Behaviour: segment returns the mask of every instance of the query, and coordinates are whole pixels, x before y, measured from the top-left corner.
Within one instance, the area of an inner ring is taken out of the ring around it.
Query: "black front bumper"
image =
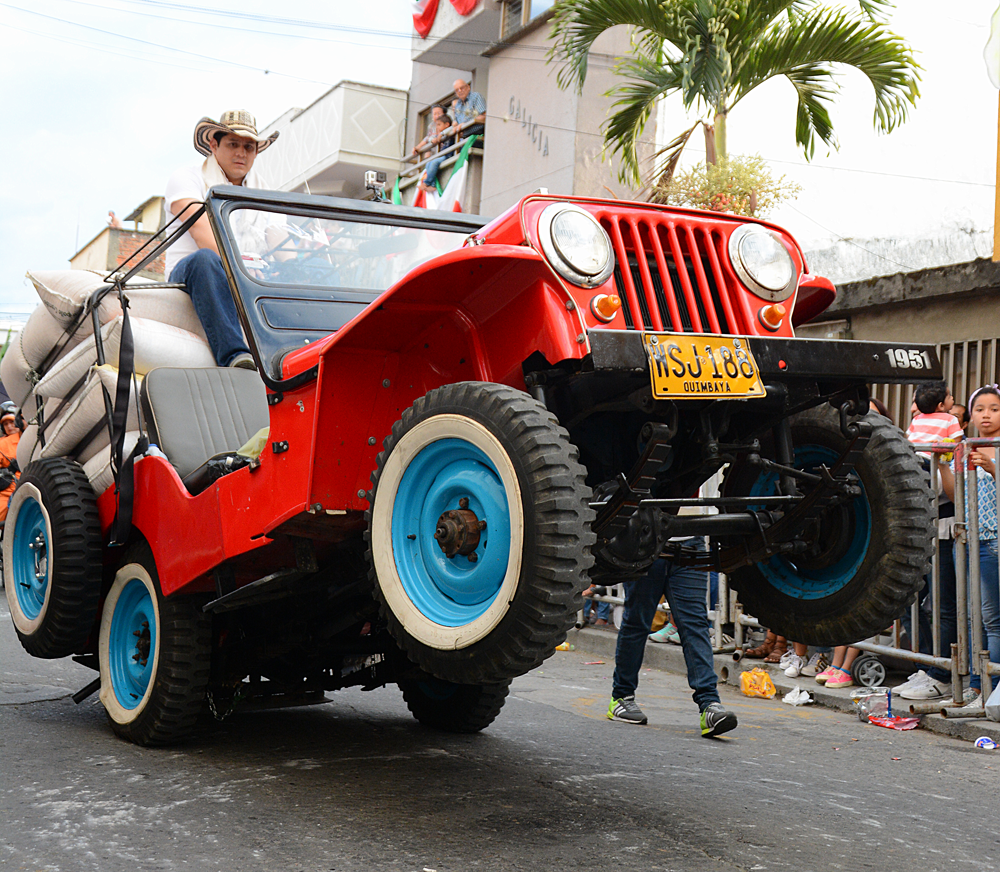
[[[751,337],[746,338],[758,366],[762,380],[766,383],[784,382],[796,380],[915,384],[943,379],[943,370],[934,345],[909,343]],[[596,330],[589,331],[594,370],[600,372],[649,372],[649,359],[644,348],[642,331]],[[900,365],[905,358],[908,366]]]

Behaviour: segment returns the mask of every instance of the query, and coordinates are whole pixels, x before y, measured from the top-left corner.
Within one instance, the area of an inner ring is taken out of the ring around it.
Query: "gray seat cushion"
[[[140,401],[152,443],[158,444],[183,481],[211,458],[236,451],[269,422],[265,388],[257,372],[239,368],[177,368],[165,367],[152,370],[144,377],[140,391]]]

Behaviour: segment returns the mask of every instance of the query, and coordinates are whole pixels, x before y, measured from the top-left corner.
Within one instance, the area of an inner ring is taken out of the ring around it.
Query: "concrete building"
[[[986,257],[967,262],[841,284],[834,304],[814,322],[797,328],[798,335],[808,338],[837,338],[884,341],[889,349],[893,344],[928,343],[937,344],[947,380],[958,402],[962,403],[976,387],[1000,380],[1000,266]],[[896,423],[906,427],[913,389],[903,386],[876,385],[874,391],[888,406]]]
[[[103,272],[116,270],[148,242],[165,224],[164,198],[160,195],[149,198],[124,218],[124,222],[132,222],[132,228],[106,226],[69,259],[72,269],[86,269]],[[163,281],[164,259],[162,254],[139,273],[144,277]]]

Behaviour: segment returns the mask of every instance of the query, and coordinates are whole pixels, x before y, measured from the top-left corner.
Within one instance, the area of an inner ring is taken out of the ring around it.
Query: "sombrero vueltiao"
[[[258,153],[262,151],[275,141],[279,135],[277,131],[266,137],[258,135],[255,117],[248,112],[243,110],[230,110],[223,113],[220,117],[220,121],[216,122],[207,117],[202,118],[197,124],[194,131],[194,145],[197,151],[206,156],[211,154],[210,142],[217,132],[232,133],[240,137],[252,139],[258,143]]]

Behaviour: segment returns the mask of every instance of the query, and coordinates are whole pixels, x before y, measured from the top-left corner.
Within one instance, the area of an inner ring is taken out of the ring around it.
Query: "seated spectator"
[[[851,669],[853,662],[861,652],[860,649],[849,646],[837,646],[834,650],[832,664],[826,669],[815,676],[816,683],[825,684],[828,688],[846,688],[854,685]]]
[[[0,525],[5,521],[7,514],[9,501],[16,486],[19,475],[19,471],[16,460],[16,451],[21,432],[16,423],[16,415],[14,411],[6,409],[0,417],[0,426],[3,432],[0,438],[0,485],[3,489],[0,493]]]
[[[421,189],[428,193],[437,193],[437,177],[441,164],[451,155],[450,154],[441,154],[428,162],[424,175],[418,184]],[[445,132],[452,126],[452,119],[446,114],[442,114],[436,121],[437,134],[432,141],[436,143],[439,152],[449,148],[455,141],[454,136],[446,136]]]
[[[445,114],[443,107],[436,105],[431,108],[431,118],[428,124],[425,136],[418,144],[413,147],[412,154],[418,155],[429,146],[436,143],[436,138],[439,132],[436,122]]]
[[[486,105],[484,98],[477,92],[471,91],[471,85],[460,79],[455,81],[453,85],[455,97],[451,104],[453,117],[456,124],[461,125],[471,121],[476,122],[460,132],[460,139],[485,133]]]

